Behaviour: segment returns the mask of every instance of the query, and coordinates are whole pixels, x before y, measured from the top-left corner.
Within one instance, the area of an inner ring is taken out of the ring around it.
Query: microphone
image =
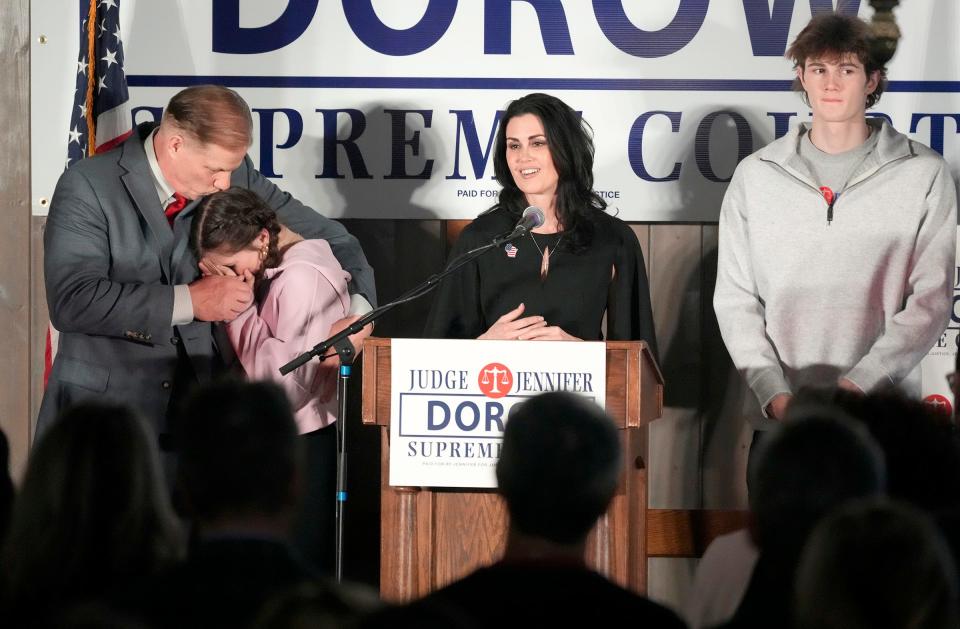
[[[498,247],[504,244],[521,238],[528,234],[531,230],[544,224],[545,220],[544,212],[540,208],[533,206],[529,206],[524,210],[520,219],[516,224],[511,232],[506,232],[499,235],[492,241],[491,245]]]
[[[543,225],[545,221],[545,216],[543,210],[535,206],[529,206],[523,211],[522,216],[515,226],[512,232],[511,236],[520,236],[525,235],[533,229]]]

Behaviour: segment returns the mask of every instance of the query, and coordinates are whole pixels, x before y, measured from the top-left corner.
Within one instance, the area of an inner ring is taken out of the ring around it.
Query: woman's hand
[[[865,392],[860,387],[860,386],[845,377],[843,377],[838,380],[838,388],[844,390],[852,392],[861,395],[865,395]]]
[[[517,308],[501,316],[484,334],[480,335],[477,339],[490,340],[515,340],[521,338],[523,334],[547,326],[542,316],[532,316],[520,318],[526,307],[521,303]]]
[[[204,258],[199,261],[198,266],[202,276],[206,277],[210,276],[219,275],[216,269],[216,265],[210,263]]]
[[[327,356],[317,377],[318,398],[323,403],[331,401],[336,395],[338,372],[340,361],[339,356],[332,347],[328,352]],[[371,335],[373,328],[373,323],[369,323],[358,332],[348,337],[354,348],[355,356],[362,352],[364,340]],[[333,323],[328,333],[330,337],[344,330],[356,321],[361,318],[361,315],[350,315]]]
[[[228,276],[236,277],[237,275],[232,268],[215,264],[206,258],[203,258],[199,261],[198,266],[203,276]]]
[[[531,340],[540,341],[549,340],[558,341],[581,341],[582,339],[573,336],[567,333],[558,326],[546,326],[525,332],[518,337],[519,340]]]

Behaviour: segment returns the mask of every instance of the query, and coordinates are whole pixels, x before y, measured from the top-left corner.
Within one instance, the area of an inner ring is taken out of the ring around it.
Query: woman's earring
[[[260,249],[259,252],[259,258],[261,262],[265,260],[267,256],[268,252],[268,243],[264,243]]]

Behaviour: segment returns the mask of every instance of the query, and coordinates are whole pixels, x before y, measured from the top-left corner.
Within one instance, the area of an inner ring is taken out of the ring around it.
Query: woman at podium
[[[546,220],[524,237],[479,257],[442,282],[424,329],[426,337],[531,340],[645,340],[656,353],[656,342],[643,255],[636,235],[626,223],[607,212],[607,204],[593,189],[594,149],[589,125],[569,106],[552,95],[533,93],[511,102],[502,117],[496,136],[494,159],[495,176],[502,187],[497,203],[464,229],[451,254],[451,259],[511,231],[529,205],[541,209]],[[606,314],[606,335],[602,330]]]

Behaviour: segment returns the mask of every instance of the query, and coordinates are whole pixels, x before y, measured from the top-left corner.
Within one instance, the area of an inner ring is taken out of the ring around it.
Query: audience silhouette
[[[199,389],[187,403],[182,416],[177,481],[184,508],[194,527],[187,560],[144,586],[131,600],[149,622],[155,627],[240,627],[251,623],[266,602],[301,584],[312,584],[333,601],[340,595],[336,585],[323,580],[295,551],[289,542],[291,526],[300,496],[303,464],[292,410],[283,390],[273,383],[222,381]]]
[[[802,554],[797,571],[795,599],[796,629],[954,629],[959,626],[957,581],[951,558],[939,531],[929,518],[908,505],[876,500],[852,502],[824,518],[814,529]]]
[[[180,557],[183,547],[179,526],[170,505],[155,440],[143,420],[127,407],[95,402],[87,402],[66,409],[33,450],[0,556],[0,593],[4,626],[58,626],[58,615],[84,601],[101,598],[135,578],[154,573]]]
[[[189,546],[171,507],[156,444],[143,420],[127,407],[91,402],[68,408],[35,447],[18,497],[7,473],[0,479],[0,533],[10,519],[0,551],[0,617],[6,627],[252,627],[266,629],[307,626],[485,627],[596,624],[598,618],[625,618],[642,627],[685,627],[673,612],[610,581],[585,563],[588,536],[621,487],[622,447],[614,422],[594,403],[563,391],[543,394],[515,406],[505,428],[496,477],[509,519],[503,558],[419,600],[385,609],[369,589],[327,581],[299,556],[289,540],[301,496],[305,470],[291,406],[276,384],[225,380],[198,389],[182,412],[176,490],[191,531]],[[759,552],[741,601],[725,629],[780,627],[798,629],[936,628],[960,626],[956,561],[960,547],[960,436],[947,414],[893,392],[858,395],[836,390],[807,390],[795,395],[783,422],[758,443],[750,473],[751,539]],[[0,432],[0,463],[8,467],[6,442]],[[713,570],[714,579],[737,571]]]
[[[750,500],[753,536],[759,549],[759,555],[744,596],[733,617],[723,626],[732,629],[750,628],[791,627],[791,604],[795,566],[807,537],[820,518],[848,500],[855,498],[880,495],[884,487],[883,458],[879,448],[865,430],[831,406],[821,405],[798,412],[798,406],[792,406],[787,421],[770,432],[758,445],[756,463],[751,469]]]
[[[503,559],[431,594],[404,608],[389,610],[376,619],[375,626],[420,626],[425,619],[432,626],[442,626],[445,618],[451,626],[593,626],[599,617],[628,619],[631,624],[647,628],[685,627],[684,623],[670,611],[614,583],[585,565],[587,535],[608,507],[618,487],[622,457],[619,436],[612,420],[594,403],[565,392],[544,393],[513,408],[505,428],[501,454],[496,470],[499,493],[505,500],[510,522]]]

